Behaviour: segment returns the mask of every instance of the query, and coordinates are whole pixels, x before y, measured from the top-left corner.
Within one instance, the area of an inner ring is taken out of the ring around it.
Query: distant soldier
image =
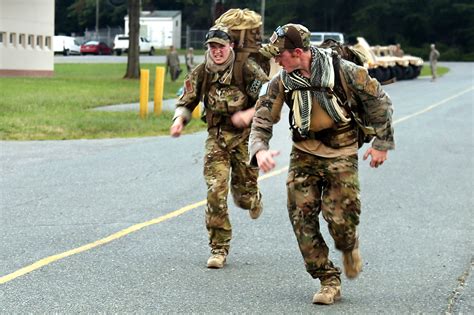
[[[287,181],[287,204],[290,220],[308,273],[321,283],[320,290],[313,297],[313,303],[332,304],[341,297],[341,271],[329,258],[329,249],[320,230],[319,215],[325,219],[336,248],[341,251],[345,274],[349,279],[357,277],[362,268],[362,259],[359,250],[358,224],[361,208],[359,196],[357,128],[353,118],[341,96],[341,90],[349,90],[345,95],[353,95],[360,98],[376,135],[371,147],[364,153],[364,159],[371,157],[370,166],[377,168],[387,160],[387,151],[394,148],[391,101],[378,82],[369,76],[366,69],[346,60],[334,58],[330,50],[310,46],[310,33],[305,26],[297,24],[288,24],[276,29],[270,39],[270,43],[261,49],[262,54],[273,57],[283,69],[262,87],[251,129],[250,152],[251,164],[259,166],[266,173],[276,166],[274,158],[279,152],[269,148],[273,125],[279,121],[285,102],[290,108],[290,119],[293,142]]]
[[[188,51],[185,57],[186,61],[187,72],[190,73],[192,70],[194,66],[194,60],[193,47],[189,47],[188,50]]]
[[[229,190],[229,183],[234,202],[238,207],[249,210],[250,217],[257,220],[263,209],[260,192],[257,185],[258,167],[248,165],[248,142],[250,131],[249,125],[255,112],[254,105],[261,87],[268,79],[265,73],[257,63],[250,59],[245,60],[242,71],[244,80],[244,87],[237,86],[233,75],[235,55],[227,27],[212,27],[206,35],[207,50],[204,62],[195,67],[185,80],[184,92],[178,101],[170,130],[170,134],[175,137],[180,136],[184,127],[191,118],[191,114],[202,98],[205,106],[208,135],[205,146],[204,169],[204,175],[207,187],[206,226],[208,232],[211,255],[207,262],[207,268],[223,268],[229,253],[232,228],[229,218],[227,199]]]
[[[169,71],[171,79],[174,83],[181,73],[179,56],[175,48],[172,44],[172,46],[170,46],[169,50],[166,56],[166,72],[168,72]]]
[[[401,48],[401,46],[398,42],[395,46],[394,50],[393,51],[393,55],[397,57],[402,57],[404,56],[404,52]]]
[[[437,62],[440,55],[439,51],[435,49],[435,45],[434,43],[430,45],[430,52],[429,56],[431,71],[432,77],[431,81],[435,81],[437,77]]]

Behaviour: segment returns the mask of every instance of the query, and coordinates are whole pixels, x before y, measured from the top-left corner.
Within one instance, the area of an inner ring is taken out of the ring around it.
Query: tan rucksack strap
[[[244,30],[240,30],[240,35],[238,44],[238,48],[243,48],[244,46],[245,41],[245,37],[246,31]]]
[[[369,126],[367,126],[363,123],[356,110],[353,109],[352,102],[351,103],[352,98],[352,94],[349,87],[348,87],[346,79],[343,72],[340,67],[339,64],[340,60],[338,60],[337,63],[337,68],[339,75],[341,84],[345,93],[346,97],[346,101],[344,105],[349,112],[350,112],[352,117],[358,126],[360,128],[363,130],[364,134],[369,135],[375,135],[376,133],[374,128]]]
[[[243,69],[244,65],[250,54],[249,52],[237,52],[235,58],[233,70],[233,74],[234,82],[243,93],[246,93],[246,90],[244,82],[243,73]]]
[[[209,90],[208,77],[208,73],[204,67],[204,75],[201,87],[199,98],[204,104],[206,103],[205,100],[207,93],[208,95]]]

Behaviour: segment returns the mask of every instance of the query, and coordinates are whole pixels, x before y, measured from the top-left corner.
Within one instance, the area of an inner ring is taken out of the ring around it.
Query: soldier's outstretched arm
[[[170,129],[170,135],[174,137],[179,137],[181,134],[185,126],[191,118],[191,114],[194,109],[199,103],[201,95],[201,91],[200,91],[203,79],[204,64],[202,64],[197,67],[190,73],[186,77],[184,83],[184,90],[182,94],[178,100],[173,118],[173,123]]]
[[[392,119],[393,108],[391,100],[389,96],[382,88],[378,81],[370,77],[366,69],[349,62],[341,60],[341,68],[344,72],[345,77],[349,86],[360,99],[365,111],[367,115],[369,125],[375,129],[375,138],[372,144],[372,148],[378,151],[385,151],[395,149],[394,134]]]

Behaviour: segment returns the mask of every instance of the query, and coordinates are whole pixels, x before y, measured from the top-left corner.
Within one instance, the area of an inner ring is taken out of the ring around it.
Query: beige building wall
[[[54,72],[54,56],[52,44],[54,32],[54,0],[0,0],[0,76],[51,76]]]

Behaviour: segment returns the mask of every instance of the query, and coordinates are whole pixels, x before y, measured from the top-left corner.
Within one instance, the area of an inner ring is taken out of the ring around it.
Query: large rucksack
[[[215,22],[216,26],[218,24],[226,26],[229,30],[232,39],[234,44],[235,59],[234,66],[233,77],[235,84],[245,92],[243,73],[243,66],[248,58],[252,58],[266,73],[268,75],[270,71],[270,60],[259,53],[258,51],[262,46],[262,39],[261,30],[262,20],[260,15],[254,11],[247,9],[230,9],[222,14]]]

